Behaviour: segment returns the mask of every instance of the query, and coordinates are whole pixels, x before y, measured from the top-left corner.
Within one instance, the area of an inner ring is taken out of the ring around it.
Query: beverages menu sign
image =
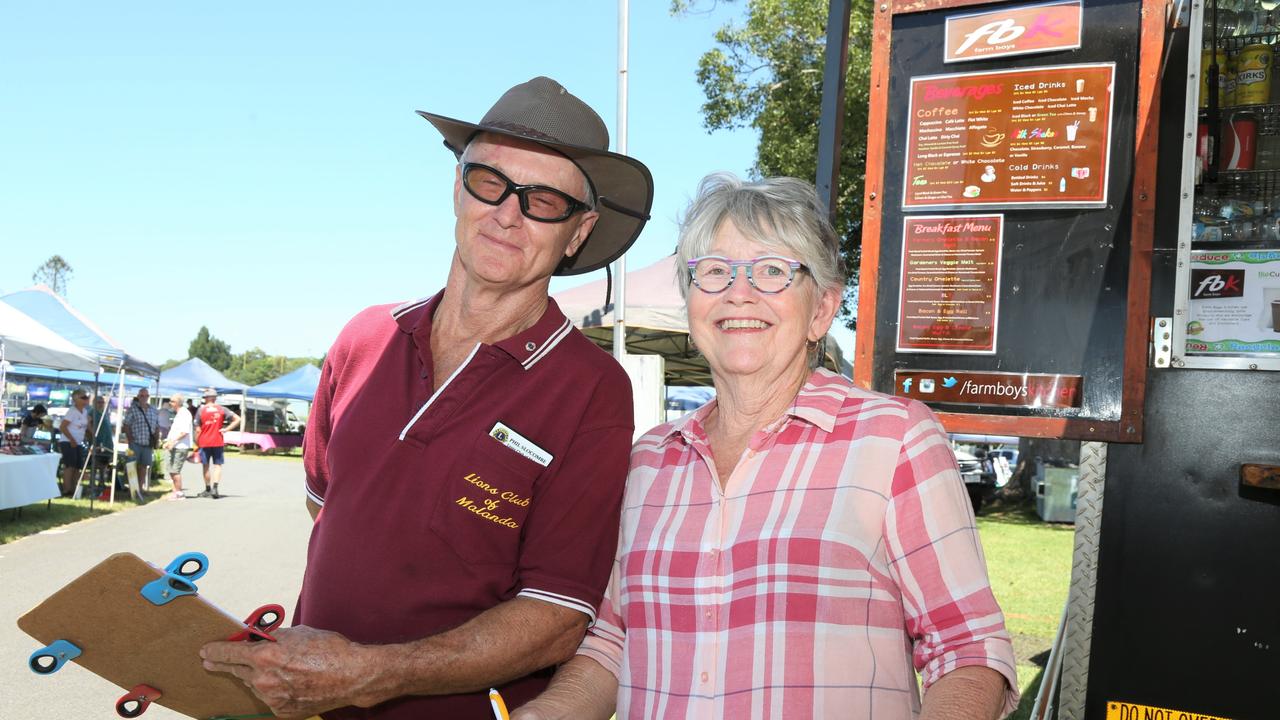
[[[1003,215],[978,216],[917,216],[904,219],[897,350],[917,352],[991,354],[996,352],[999,276],[1003,226]]]
[[[1110,165],[1111,125],[1115,63],[1099,63],[1040,67],[1000,71],[912,77],[902,209],[933,208],[1088,208],[1105,206]]]

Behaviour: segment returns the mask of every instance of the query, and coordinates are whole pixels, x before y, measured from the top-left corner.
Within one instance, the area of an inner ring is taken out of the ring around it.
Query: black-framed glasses
[[[688,261],[688,269],[692,283],[703,292],[714,294],[727,290],[733,283],[739,267],[745,269],[749,283],[758,291],[768,294],[776,294],[790,286],[798,270],[807,270],[806,266],[796,260],[779,256],[765,256],[740,261],[720,256],[702,256]]]
[[[462,184],[472,196],[483,203],[496,206],[502,203],[513,193],[517,195],[522,214],[531,219],[542,222],[555,223],[566,221],[576,213],[589,209],[588,205],[557,189],[541,185],[517,185],[496,169],[479,163],[463,163],[462,168]]]

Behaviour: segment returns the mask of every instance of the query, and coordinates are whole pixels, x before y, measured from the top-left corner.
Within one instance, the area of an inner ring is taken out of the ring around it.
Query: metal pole
[[[617,134],[616,151],[621,154],[626,154],[627,150],[628,65],[628,36],[629,0],[619,0],[618,11],[618,86],[617,109]],[[625,253],[615,261],[613,271],[616,278],[616,299],[614,307],[613,355],[620,360],[626,355],[625,335],[626,279]]]
[[[831,0],[828,15],[823,84],[819,125],[819,142],[815,185],[819,199],[825,203],[830,220],[835,224],[839,186],[840,154],[845,113],[845,80],[848,57],[848,42],[851,8],[850,0]]]
[[[1098,559],[1106,475],[1107,444],[1102,442],[1081,442],[1071,584],[1068,595],[1067,631],[1063,643],[1061,685],[1057,717],[1063,720],[1084,720],[1092,635]]]

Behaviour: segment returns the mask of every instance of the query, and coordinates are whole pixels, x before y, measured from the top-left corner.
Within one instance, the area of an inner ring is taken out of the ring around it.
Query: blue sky
[[[492,0],[486,3],[324,2],[125,3],[28,3],[8,6],[0,37],[0,292],[30,286],[32,273],[50,254],[61,254],[74,268],[67,298],[130,351],[153,362],[186,357],[186,347],[202,324],[239,352],[257,345],[275,355],[321,355],[349,316],[368,305],[421,297],[442,287],[453,248],[450,194],[454,162],[432,127],[414,113],[417,108],[476,121],[506,88],[537,75],[551,75],[599,111],[616,137],[617,3]],[[629,152],[650,166],[656,185],[653,218],[627,258],[630,270],[654,262],[674,247],[677,220],[703,175],[718,170],[745,173],[754,159],[754,131],[706,133],[699,109],[704,97],[695,79],[697,57],[712,46],[715,29],[742,12],[742,5],[722,3],[711,14],[672,19],[666,0],[639,0],[631,6]],[[603,277],[602,272],[554,281],[552,292]]]

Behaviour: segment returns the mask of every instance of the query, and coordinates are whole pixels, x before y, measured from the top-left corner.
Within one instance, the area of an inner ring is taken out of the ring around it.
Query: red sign
[[[1081,48],[1082,8],[1080,0],[1002,8],[998,10],[947,17],[944,62],[983,60],[1000,57]]]
[[[972,405],[992,405],[1037,408],[1080,408],[1082,400],[1082,376],[1074,375],[998,373],[949,371],[895,370],[895,394],[929,403]]]
[[[902,208],[1037,207],[1105,207],[1109,171],[1114,63],[1042,67],[979,73],[966,73],[912,78]]]
[[[999,279],[1001,259],[1003,214],[967,216],[911,216],[904,220],[897,348],[898,352],[992,353],[996,351]]]

